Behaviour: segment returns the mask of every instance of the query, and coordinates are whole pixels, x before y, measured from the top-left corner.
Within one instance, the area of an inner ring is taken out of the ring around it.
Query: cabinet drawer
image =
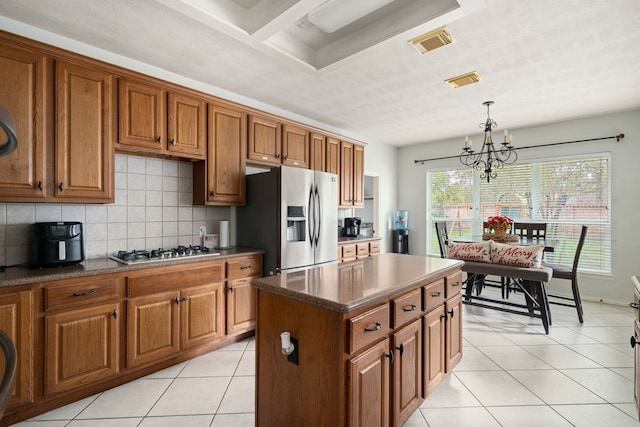
[[[376,254],[380,253],[380,242],[378,241],[374,241],[369,243],[369,253],[373,255],[374,254]]]
[[[350,244],[346,245],[342,245],[342,258],[344,259],[348,259],[355,258],[356,254],[356,245],[354,244]]]
[[[73,307],[88,304],[114,300],[118,297],[118,279],[114,277],[90,281],[85,281],[68,284],[46,286],[44,289],[45,297],[45,309],[49,310]]]
[[[356,249],[356,255],[359,257],[364,256],[368,256],[369,252],[369,243],[367,242],[363,242],[365,243],[361,243],[357,244]]]
[[[263,271],[262,261],[262,257],[252,257],[229,261],[227,263],[227,279],[231,280],[251,276],[262,276]]]
[[[437,281],[428,284],[424,287],[425,293],[425,303],[424,301],[425,312],[430,312],[431,310],[440,306],[444,303],[445,297],[445,282],[443,278]]]
[[[462,288],[462,271],[457,272],[452,274],[446,277],[446,299],[456,295],[460,293]]]
[[[419,317],[423,314],[422,305],[422,289],[419,288],[393,300],[392,302],[394,317],[393,327],[396,328],[410,321]]]
[[[188,265],[180,266],[180,270],[171,270],[167,271],[163,269],[157,272],[151,273],[154,270],[149,271],[143,276],[129,277],[127,293],[129,297],[133,297],[183,288],[188,287],[224,282],[223,269],[223,264],[219,262],[214,264],[205,264],[201,267],[194,267],[194,265]]]
[[[390,327],[389,323],[390,317],[390,312],[389,305],[386,304],[366,312],[349,320],[350,342],[350,354],[377,340],[384,337],[388,334]]]

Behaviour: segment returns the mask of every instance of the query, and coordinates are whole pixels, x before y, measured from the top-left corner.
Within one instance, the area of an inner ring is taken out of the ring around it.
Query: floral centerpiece
[[[493,216],[488,218],[488,222],[487,223],[489,231],[494,233],[497,236],[501,236],[505,235],[507,231],[512,227],[513,220],[508,217],[504,216]]]
[[[511,242],[518,241],[519,237],[513,234],[507,234],[507,231],[512,227],[514,222],[511,218],[504,216],[493,216],[488,218],[487,224],[488,232],[484,232],[482,235],[482,240],[492,240],[500,242]]]

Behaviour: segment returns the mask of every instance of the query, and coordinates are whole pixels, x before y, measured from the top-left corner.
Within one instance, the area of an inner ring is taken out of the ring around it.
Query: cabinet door
[[[353,207],[353,168],[354,144],[342,141],[341,140],[340,147],[340,206],[347,207]]]
[[[394,425],[401,426],[420,405],[422,398],[422,319],[418,319],[393,335],[393,344],[395,355],[393,366],[393,413]]]
[[[325,171],[330,173],[339,174],[340,172],[340,141],[334,138],[328,137],[326,144],[326,164]]]
[[[178,93],[168,93],[167,117],[168,135],[167,147],[169,152],[176,153],[188,157],[199,159],[204,159],[206,146],[206,102],[202,99]]]
[[[9,407],[34,401],[34,356],[32,291],[24,291],[0,296],[0,328],[8,334],[14,342],[17,352],[17,370],[15,387],[9,402]],[[2,369],[0,375],[4,373],[4,362],[1,362]]]
[[[114,202],[114,156],[112,143],[114,123],[112,117],[115,106],[114,76],[108,73],[80,66],[72,63],[58,62],[56,69],[56,137],[55,194],[57,198],[103,202]]]
[[[224,336],[225,332],[224,327],[224,282],[210,285],[193,288],[186,290],[181,293],[180,309],[182,321],[181,322],[181,349],[184,349],[203,344],[206,342],[212,342]]]
[[[149,152],[163,152],[166,144],[166,92],[160,88],[142,83],[121,79],[119,83],[119,143],[128,146],[136,147]]]
[[[281,161],[281,124],[275,120],[260,116],[250,115],[249,121],[248,159],[257,161],[261,163],[280,165]]]
[[[446,318],[446,353],[445,372],[450,373],[462,358],[462,295],[458,294],[457,296],[446,301],[446,309],[447,313]]]
[[[45,58],[34,52],[0,44],[0,101],[14,119],[19,143],[17,147],[11,154],[0,158],[0,201],[19,202],[24,200],[44,198],[47,194],[45,178],[48,152],[44,148],[46,123],[49,116],[49,109],[44,107],[49,104],[45,102]],[[6,141],[8,136],[0,129],[0,141]]]
[[[444,305],[431,311],[424,317],[423,338],[424,349],[423,347],[424,362],[423,381],[424,385],[423,390],[423,397],[425,398],[431,394],[441,382],[444,377],[445,367],[445,317]]]
[[[389,340],[384,340],[361,355],[348,362],[349,379],[348,390],[349,405],[348,409],[349,427],[374,427],[389,426],[389,404],[390,400],[389,383],[390,373]]]
[[[127,360],[128,367],[140,365],[158,360],[179,352],[179,303],[180,293],[175,291],[128,299],[127,324],[128,341]]]
[[[310,164],[309,133],[308,131],[302,128],[289,125],[283,125],[282,155],[282,164],[285,165],[294,166],[308,169]]]
[[[322,171],[326,171],[326,138],[324,135],[316,133],[310,133],[310,168],[314,170]]]
[[[364,207],[364,147],[360,145],[354,145],[353,156],[354,156],[353,175],[353,207]]]
[[[246,152],[246,134],[247,118],[245,113],[222,107],[210,105],[209,113],[208,170],[207,176],[208,190],[207,203],[230,205],[244,205],[246,200],[246,178],[245,174]]]
[[[45,393],[49,394],[74,389],[119,373],[119,303],[113,303],[90,308],[46,316],[45,349]]]
[[[227,333],[229,335],[248,331],[255,328],[256,313],[255,309],[256,299],[256,290],[251,285],[252,277],[230,281],[228,285],[227,300]]]

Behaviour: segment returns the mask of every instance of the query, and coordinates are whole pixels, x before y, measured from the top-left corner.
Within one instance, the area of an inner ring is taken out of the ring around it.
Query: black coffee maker
[[[344,219],[343,236],[348,237],[357,237],[360,232],[361,218],[357,217],[349,217]]]

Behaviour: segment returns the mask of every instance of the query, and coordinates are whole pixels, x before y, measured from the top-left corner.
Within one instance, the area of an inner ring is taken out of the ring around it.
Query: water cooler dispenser
[[[404,210],[398,210],[395,215],[393,233],[393,253],[408,254],[409,252],[409,245],[408,222],[408,211]]]

